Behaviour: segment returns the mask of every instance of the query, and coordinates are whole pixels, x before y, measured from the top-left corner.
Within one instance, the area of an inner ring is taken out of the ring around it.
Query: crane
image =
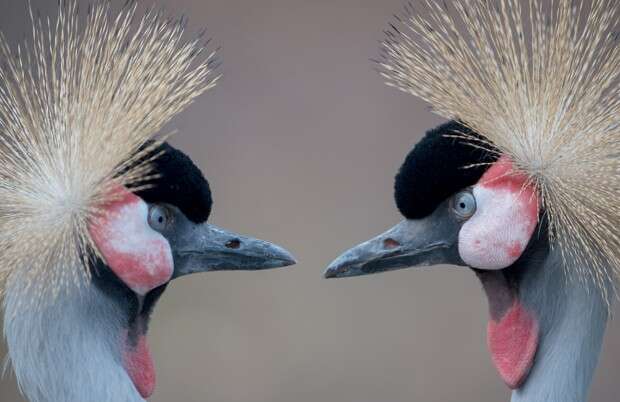
[[[109,2],[96,3],[83,19],[75,1],[62,2],[56,24],[33,18],[33,39],[14,52],[0,37],[0,125],[0,268],[4,330],[9,358],[21,391],[31,402],[142,402],[153,393],[156,382],[155,368],[147,338],[149,319],[157,302],[173,279],[192,273],[225,270],[256,270],[288,266],[295,262],[291,254],[274,244],[230,232],[207,223],[213,203],[209,183],[190,158],[155,134],[195,98],[215,85],[213,53],[205,54],[202,40],[182,40],[186,22],[169,20],[153,10],[138,19],[135,4],[130,2],[119,12],[113,11]]]
[[[423,0],[407,6],[404,15],[397,16],[382,45],[379,69],[388,84],[425,100],[448,122],[427,132],[406,157],[395,178],[395,202],[404,220],[388,231],[343,253],[327,267],[326,278],[352,277],[406,268],[448,264],[470,268],[480,280],[488,301],[487,345],[495,368],[512,393],[512,402],[586,402],[614,297],[620,265],[619,233],[620,213],[613,200],[619,195],[620,105],[620,50],[617,45],[619,3],[601,0],[588,4],[566,0],[538,1],[502,0],[495,2],[457,0],[451,4]]]

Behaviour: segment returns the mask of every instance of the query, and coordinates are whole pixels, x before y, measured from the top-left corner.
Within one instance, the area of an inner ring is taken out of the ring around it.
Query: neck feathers
[[[589,287],[585,284],[570,280],[566,276],[559,249],[549,251],[547,258],[538,260],[534,257],[532,266],[522,267],[525,271],[519,281],[519,291],[521,300],[538,318],[540,325],[540,341],[533,366],[527,381],[512,394],[512,402],[582,402],[586,401],[593,374],[598,361],[608,316],[608,306],[599,290],[593,286]]]
[[[18,300],[18,282],[8,287],[4,303],[4,330],[10,357],[20,389],[31,402],[143,402],[123,367],[121,348],[123,330],[127,315],[118,303],[91,284],[73,289],[58,297],[53,304],[37,309],[27,309],[19,307]]]

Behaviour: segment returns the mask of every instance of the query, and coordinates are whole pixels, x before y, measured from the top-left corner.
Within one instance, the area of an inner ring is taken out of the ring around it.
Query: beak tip
[[[351,276],[356,276],[355,272],[359,271],[357,266],[360,260],[358,255],[351,250],[347,251],[339,256],[328,265],[323,275],[325,279],[339,278]]]
[[[337,271],[330,268],[329,268],[323,273],[324,279],[329,279],[338,277],[337,276]]]
[[[286,267],[295,265],[299,262],[293,257],[285,259],[282,260],[282,267]]]
[[[278,259],[280,260],[281,264],[282,267],[286,267],[290,266],[295,265],[298,263],[297,259],[288,251],[278,246],[279,250],[279,254]]]
[[[331,263],[327,267],[323,275],[325,279],[339,278],[346,270],[345,266],[348,265],[341,262],[342,258],[339,257]]]

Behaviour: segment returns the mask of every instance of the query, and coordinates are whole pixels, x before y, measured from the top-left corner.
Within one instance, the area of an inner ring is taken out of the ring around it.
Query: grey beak
[[[175,270],[173,278],[198,272],[230,270],[259,270],[289,266],[295,264],[296,260],[288,251],[277,245],[261,240],[236,234],[206,223],[191,226],[171,244],[175,260]]]
[[[456,264],[460,261],[456,247],[456,241],[458,234],[458,224],[448,219],[444,219],[433,214],[427,218],[416,220],[404,220],[386,232],[347,251],[331,263],[324,274],[325,278],[334,278],[358,276],[389,271],[418,266],[427,266],[445,263]]]

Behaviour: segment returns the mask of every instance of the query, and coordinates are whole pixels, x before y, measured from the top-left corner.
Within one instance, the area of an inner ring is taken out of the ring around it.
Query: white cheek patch
[[[459,253],[464,262],[470,266],[475,268],[492,270],[505,268],[513,264],[521,255],[527,246],[538,221],[539,201],[536,191],[529,186],[525,186],[526,178],[521,175],[512,173],[512,163],[502,156],[483,176],[473,189],[473,193],[476,199],[477,211],[462,227],[459,234]]]
[[[151,228],[148,224],[148,207],[146,203],[135,195],[123,188],[119,190],[121,197],[104,207],[105,214],[94,221],[89,228],[90,234],[107,264],[118,277],[130,288],[139,295],[144,295],[153,289],[168,282],[171,278],[173,273],[173,262],[171,250],[168,242],[162,235]]]

